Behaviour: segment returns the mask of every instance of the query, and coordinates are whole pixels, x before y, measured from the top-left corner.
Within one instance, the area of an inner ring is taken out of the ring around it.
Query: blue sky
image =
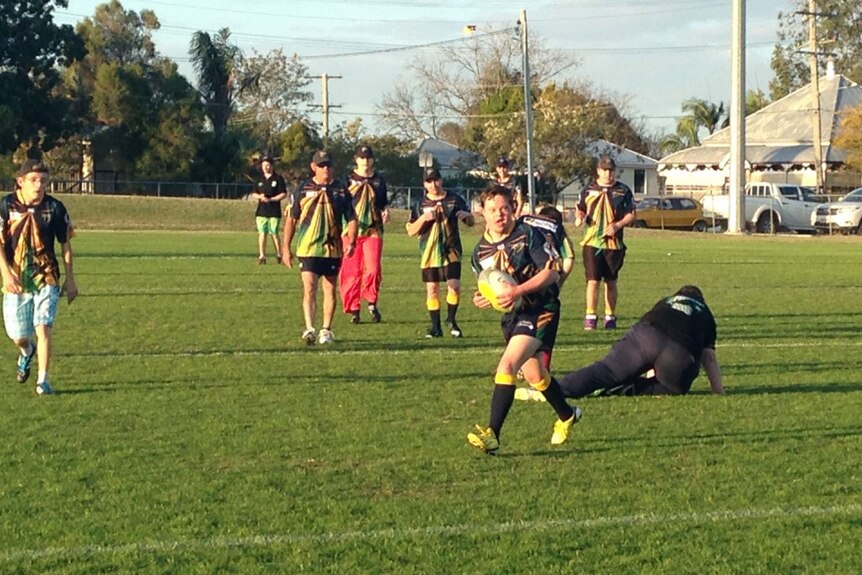
[[[331,125],[360,116],[372,130],[376,124],[375,108],[398,81],[411,79],[404,66],[417,51],[409,47],[461,38],[464,25],[473,24],[484,30],[515,26],[521,9],[526,10],[531,40],[541,38],[546,45],[579,57],[581,65],[561,75],[560,79],[588,80],[598,89],[627,99],[629,114],[642,119],[648,130],[672,132],[682,101],[694,97],[729,103],[730,80],[731,0],[572,0],[507,2],[500,0],[467,1],[453,0],[347,0],[343,1],[261,0],[250,2],[219,0],[126,0],[121,3],[128,10],[152,9],[163,26],[154,36],[159,52],[179,62],[182,73],[194,80],[188,60],[188,43],[195,30],[215,31],[225,26],[231,29],[234,41],[247,53],[281,48],[288,54],[297,53],[313,75],[344,76],[330,81],[330,103],[341,107],[332,109]],[[778,13],[794,9],[791,0],[747,0],[746,5],[746,88],[767,90],[772,75],[769,64],[776,37]],[[56,10],[57,22],[71,24],[93,14],[99,0],[70,0],[68,8]],[[309,86],[319,103],[319,80]],[[383,53],[354,55],[377,50],[392,50]]]

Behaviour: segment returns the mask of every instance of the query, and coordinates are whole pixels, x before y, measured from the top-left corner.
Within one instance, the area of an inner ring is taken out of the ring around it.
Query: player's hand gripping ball
[[[503,307],[499,302],[498,297],[503,293],[505,289],[504,285],[515,286],[518,284],[512,276],[498,269],[491,268],[481,271],[478,277],[478,287],[480,294],[489,301],[494,309],[500,312],[507,313],[519,308],[521,305],[521,297],[516,298],[509,307]]]

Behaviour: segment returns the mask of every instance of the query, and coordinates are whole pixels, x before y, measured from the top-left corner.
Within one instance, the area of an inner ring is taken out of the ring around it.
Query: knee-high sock
[[[458,293],[451,289],[448,290],[446,299],[447,303],[447,322],[451,323],[455,321],[455,317],[457,313],[460,298]]]
[[[492,395],[489,425],[499,439],[503,424],[514,401],[515,385],[515,379],[514,375],[498,373],[495,377],[495,386]]]
[[[541,392],[550,406],[554,409],[559,419],[564,421],[569,419],[574,413],[571,407],[566,401],[562,391],[557,381],[548,374],[546,374],[540,382],[530,385],[535,389]]]

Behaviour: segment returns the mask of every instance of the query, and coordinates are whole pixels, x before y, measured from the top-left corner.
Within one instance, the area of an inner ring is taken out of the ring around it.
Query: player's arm
[[[74,272],[73,259],[74,261],[71,243],[68,239],[66,242],[61,244],[62,255],[64,268],[64,274],[65,278],[62,288],[61,293],[65,293],[68,303],[72,303],[75,298],[79,295]]]
[[[16,294],[21,293],[22,289],[19,278],[8,261],[7,258],[5,246],[5,240],[0,240],[0,274],[2,274],[3,285],[6,293]]]
[[[725,394],[722,382],[722,376],[715,349],[711,348],[705,348],[702,353],[701,358],[701,364],[709,380],[712,392],[716,394]]]
[[[409,237],[414,237],[419,235],[423,232],[426,225],[434,221],[436,217],[434,210],[429,210],[420,214],[417,209],[416,217],[407,223],[406,228]]]

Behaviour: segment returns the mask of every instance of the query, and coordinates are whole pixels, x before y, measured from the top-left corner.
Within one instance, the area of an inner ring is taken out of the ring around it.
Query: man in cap
[[[35,389],[36,395],[49,395],[55,393],[48,378],[52,351],[52,333],[60,297],[64,292],[70,304],[77,297],[78,291],[75,280],[71,242],[73,227],[65,207],[61,202],[46,193],[48,185],[48,167],[41,161],[30,159],[24,163],[16,174],[16,191],[0,199],[0,271],[3,281],[3,312],[6,331],[20,352],[17,362],[17,382],[24,383],[29,379],[34,357],[38,359],[38,375]],[[55,241],[60,244],[65,277],[61,285],[61,275],[55,251]]]
[[[460,195],[444,190],[440,172],[435,168],[427,168],[423,174],[424,195],[411,208],[411,213],[406,228],[409,236],[418,237],[421,256],[420,265],[422,279],[426,287],[426,305],[432,324],[425,337],[430,338],[442,337],[438,283],[446,282],[447,287],[447,322],[450,334],[459,339],[463,334],[456,320],[460,297],[460,287],[462,248],[458,223],[462,222],[468,226],[474,226],[475,220],[464,199]]]
[[[514,218],[519,218],[522,214],[524,207],[525,200],[521,183],[510,173],[511,163],[509,159],[504,156],[500,156],[497,160],[495,168],[495,176],[494,183],[505,187],[509,189],[515,203],[515,207]]]
[[[604,280],[604,303],[605,307],[604,326],[607,330],[617,328],[616,309],[618,297],[617,280],[625,259],[626,247],[623,241],[623,231],[625,226],[633,224],[636,219],[634,198],[630,188],[615,179],[615,162],[610,156],[603,156],[597,162],[597,177],[581,192],[576,210],[576,220],[578,224],[585,223],[584,239],[580,242],[586,281],[586,310],[584,324],[584,330],[594,330],[597,326],[597,312],[599,285]]]
[[[372,148],[368,145],[360,145],[355,152],[355,168],[348,177],[348,185],[357,219],[357,230],[356,247],[352,255],[343,257],[340,275],[342,304],[345,313],[351,314],[351,323],[356,324],[361,322],[360,314],[361,300],[366,300],[373,323],[381,322],[381,315],[377,304],[382,277],[381,262],[384,224],[389,222],[388,195],[385,181],[374,169],[375,160]],[[346,234],[343,241],[349,241]]]
[[[337,281],[343,255],[351,256],[355,248],[357,228],[355,211],[347,188],[333,177],[334,170],[330,153],[319,149],[313,156],[310,165],[313,176],[300,184],[297,188],[285,227],[284,242],[282,248],[283,262],[288,268],[292,268],[294,254],[290,246],[295,234],[298,238],[296,255],[299,259],[303,289],[303,310],[306,327],[301,337],[307,345],[334,343],[334,335],[331,328],[335,313]],[[322,326],[318,334],[315,330],[316,302],[318,284],[322,279],[323,311]],[[342,241],[342,233],[346,221],[346,239]]]
[[[276,253],[276,261],[281,264],[281,259],[279,230],[281,221],[281,201],[288,197],[285,182],[282,176],[274,172],[274,158],[266,153],[260,160],[261,177],[256,183],[251,197],[258,202],[256,212],[256,225],[258,232],[258,248],[259,252],[257,264],[266,264],[266,244],[267,236],[271,236]]]

